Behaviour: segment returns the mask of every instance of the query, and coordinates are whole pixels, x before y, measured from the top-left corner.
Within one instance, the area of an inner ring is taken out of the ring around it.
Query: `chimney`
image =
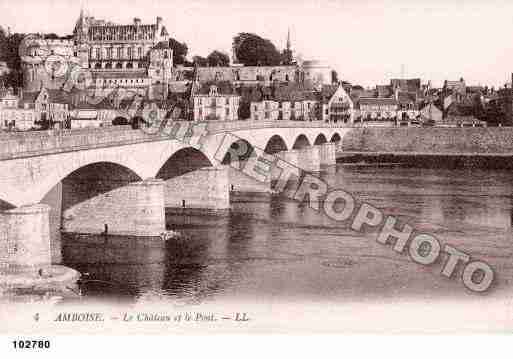
[[[141,19],[139,18],[135,18],[133,19],[134,25],[139,26],[141,23]]]
[[[156,23],[158,27],[162,24],[163,21],[162,17],[157,17],[156,19]]]

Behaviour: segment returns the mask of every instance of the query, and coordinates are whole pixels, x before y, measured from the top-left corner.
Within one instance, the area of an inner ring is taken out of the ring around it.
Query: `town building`
[[[358,104],[359,107],[358,116],[359,121],[365,123],[382,125],[386,124],[390,125],[394,124],[397,118],[398,102],[395,98],[360,98]]]
[[[418,100],[416,92],[400,92],[396,89],[396,98],[398,107],[397,116],[398,121],[402,121],[404,122],[411,123],[411,121],[417,120],[420,116],[420,107],[422,104],[422,102]]]
[[[285,120],[308,121],[318,121],[333,122],[352,123],[354,106],[351,99],[341,84],[339,85],[324,85],[320,91],[315,89],[307,89],[294,85],[277,87],[265,98],[258,101],[252,101],[250,107],[252,120]]]
[[[19,102],[19,97],[15,95],[12,88],[7,89],[5,88],[0,88],[0,109],[7,109],[18,108]]]
[[[451,94],[454,101],[458,102],[464,99],[467,93],[467,88],[464,78],[459,78],[461,79],[457,81],[453,81],[445,80],[444,83],[442,90],[444,97],[445,97]]]
[[[43,87],[40,91],[34,92],[23,92],[19,102],[21,108],[25,110],[31,110],[34,112],[35,124],[44,128],[64,128],[69,115],[69,104],[71,101],[68,95],[63,91],[47,89]]]
[[[321,93],[322,95],[322,120],[326,122],[354,123],[354,103],[342,84],[337,85],[339,86],[324,86]],[[334,88],[334,92],[331,92]]]
[[[10,73],[10,70],[8,66],[7,62],[3,61],[0,61],[0,76],[3,76]]]
[[[420,109],[420,119],[424,124],[436,126],[443,124],[443,111],[439,108],[433,103],[432,102],[425,105],[425,106]]]
[[[233,121],[238,120],[238,113],[240,98],[233,90],[232,86],[226,82],[200,86],[198,88],[194,93],[192,98],[193,108],[193,121]]]
[[[35,121],[37,120],[35,111],[30,109],[23,109],[19,107],[20,97],[13,93],[12,89],[0,88],[0,128],[3,130],[28,130],[36,127]]]

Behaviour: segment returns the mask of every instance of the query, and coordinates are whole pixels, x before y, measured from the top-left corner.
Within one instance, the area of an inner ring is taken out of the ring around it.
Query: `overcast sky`
[[[483,84],[503,86],[513,70],[513,3],[500,0],[414,0],[410,1],[402,0],[266,0],[244,1],[214,0],[0,0],[0,24],[6,29],[9,25],[13,32],[54,32],[62,35],[71,33],[83,3],[90,15],[119,23],[130,23],[133,17],[140,17],[143,23],[153,23],[156,16],[162,16],[171,36],[189,45],[189,56],[198,54],[205,56],[214,49],[230,52],[232,37],[239,32],[253,32],[272,40],[280,50],[285,46],[287,27],[291,28],[293,49],[304,59],[320,59],[332,65],[339,73],[340,78],[366,86],[388,83],[391,77],[400,77],[403,64],[405,77],[421,77],[425,82],[429,79],[438,86],[446,79],[456,80],[463,76],[469,84]]]

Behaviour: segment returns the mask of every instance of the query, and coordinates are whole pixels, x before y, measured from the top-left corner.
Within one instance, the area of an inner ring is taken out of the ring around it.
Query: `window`
[[[226,108],[226,117],[229,117],[230,113],[230,109],[228,108]]]
[[[128,53],[128,58],[131,59],[132,59],[132,57],[133,53],[132,48],[129,48],[127,49]]]
[[[117,48],[117,58],[120,59],[122,58],[122,48]]]
[[[96,48],[96,59],[100,59],[101,57],[101,50],[100,48]]]
[[[140,46],[137,50],[137,55],[140,60],[142,57],[142,49]]]

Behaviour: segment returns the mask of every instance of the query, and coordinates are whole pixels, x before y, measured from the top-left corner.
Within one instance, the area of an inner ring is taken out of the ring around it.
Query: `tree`
[[[197,55],[193,57],[193,65],[196,66],[200,67],[204,67],[208,66],[208,62],[207,58],[200,56]]]
[[[484,113],[485,111],[483,103],[481,97],[481,93],[477,93],[473,95],[472,102],[472,113],[476,118],[480,119],[484,117]]]
[[[238,62],[243,64],[246,66],[275,66],[280,65],[282,57],[272,42],[268,39],[264,39],[257,35],[248,33],[239,33],[233,40],[233,44]]]
[[[3,81],[6,87],[10,87],[17,88],[22,86],[23,80],[21,65],[21,60],[18,53],[19,46],[25,35],[17,33],[7,36],[4,32],[0,31],[0,61],[6,62],[10,72],[1,77],[0,80]]]
[[[207,56],[208,65],[211,66],[229,66],[230,60],[229,56],[226,54],[222,52],[215,50]]]
[[[188,52],[188,48],[186,44],[185,43],[181,43],[173,38],[169,38],[169,44],[170,48],[173,50],[173,63],[178,65],[182,65],[187,64],[187,62],[186,57]]]

